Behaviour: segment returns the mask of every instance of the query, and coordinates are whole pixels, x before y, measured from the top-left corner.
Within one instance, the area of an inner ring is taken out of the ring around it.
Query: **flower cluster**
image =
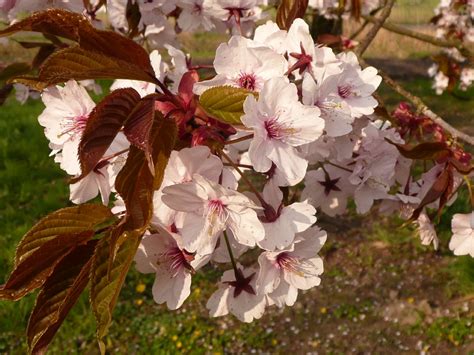
[[[258,27],[250,38],[237,34],[218,47],[213,65],[216,75],[203,81],[188,55],[170,45],[166,46],[172,62],[166,63],[157,50],[149,56],[157,83],[117,79],[111,87],[112,93],[131,88],[142,98],[158,96],[153,108],[161,115],[176,122],[179,142],[171,153],[161,185],[153,197],[153,216],[134,260],[139,272],[156,274],[153,295],[156,303],[166,303],[170,309],[178,309],[190,294],[193,273],[219,263],[225,271],[207,305],[211,316],[222,316],[231,313],[245,323],[260,318],[268,306],[293,306],[299,291],[320,285],[324,264],[318,253],[326,241],[327,233],[315,225],[317,209],[331,217],[346,213],[349,200],[354,200],[357,213],[366,214],[376,204],[385,213],[399,212],[419,225],[422,243],[439,245],[430,215],[431,209],[441,209],[454,199],[470,157],[449,139],[437,125],[413,113],[403,104],[393,115],[398,121],[395,125],[374,113],[378,103],[373,95],[382,81],[374,67],[362,68],[353,52],[334,53],[331,49],[314,43],[307,24],[297,18],[286,32],[270,21]],[[63,86],[48,87],[42,94],[45,109],[39,118],[56,161],[73,179],[70,198],[73,203],[85,203],[100,194],[106,206],[112,193],[115,201],[114,214],[119,215],[125,212],[124,202],[115,183],[134,143],[125,127],[115,138],[94,168],[85,176],[78,159],[80,144],[89,120],[98,109],[83,86],[72,79]],[[237,123],[209,113],[201,99],[212,90],[246,94]],[[417,150],[408,148],[406,144],[415,142],[421,129],[434,136],[435,150],[430,158],[435,164],[415,178],[412,169]],[[169,14],[182,5],[178,20],[184,15],[186,24],[192,23],[196,1],[138,1],[143,21],[147,19],[147,12]],[[450,245],[456,254],[473,254],[473,221],[458,215],[453,220],[454,235]],[[222,0],[212,2],[227,11],[223,19],[242,25],[256,14],[245,11],[259,5],[257,1],[239,1],[239,8],[231,8]],[[198,19],[203,27],[215,25],[203,9]],[[201,10],[207,2],[200,1]]]
[[[443,39],[460,43],[464,46],[468,46],[474,42],[474,4],[472,1],[460,0],[442,0],[435,10],[435,17],[433,17],[432,22],[436,28],[436,36]],[[472,65],[472,58],[466,58],[465,54],[456,48],[447,48],[442,51],[442,53],[435,58],[435,62],[429,69],[428,73],[434,80],[433,87],[439,95],[446,90],[453,90],[456,86],[462,90],[466,90],[474,83],[474,68]]]
[[[354,0],[346,1],[342,2],[338,0],[309,0],[308,5],[311,8],[317,10],[319,14],[329,19],[333,19],[338,17],[342,15],[342,16],[347,17],[350,13],[356,16],[360,16],[360,14],[367,15],[381,6],[383,2],[379,0]]]

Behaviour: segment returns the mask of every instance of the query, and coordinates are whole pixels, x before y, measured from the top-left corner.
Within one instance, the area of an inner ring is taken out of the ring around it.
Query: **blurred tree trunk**
[[[343,22],[341,16],[333,19],[328,19],[321,15],[319,13],[316,9],[312,15],[311,23],[311,27],[310,29],[312,37],[316,40],[319,35],[324,34],[341,35],[343,28]]]

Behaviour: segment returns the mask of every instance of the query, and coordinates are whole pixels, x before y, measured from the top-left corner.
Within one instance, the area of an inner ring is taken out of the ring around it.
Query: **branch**
[[[386,0],[383,9],[379,18],[374,18],[374,24],[363,40],[360,44],[355,51],[358,57],[361,57],[375,37],[380,29],[383,25],[386,20],[390,15],[392,7],[394,6],[395,0]]]
[[[394,80],[387,74],[381,70],[378,69],[378,74],[383,78],[384,82],[388,85],[395,91],[409,101],[416,107],[418,112],[430,118],[433,122],[437,124],[450,133],[453,138],[461,140],[473,146],[474,146],[474,138],[469,135],[465,133],[460,131],[448,123],[442,118],[432,111],[422,100],[422,99],[414,95],[403,88],[399,83]],[[367,66],[367,63],[362,59],[360,59],[360,63],[364,66]]]
[[[462,55],[468,58],[474,58],[474,54],[469,49],[465,47],[461,41],[452,40],[448,40],[440,38],[427,34],[411,30],[405,27],[388,22],[382,23],[382,27],[387,30],[398,34],[403,35],[425,42],[432,44],[436,46],[447,48],[455,48],[459,50]],[[361,17],[368,21],[372,23],[377,23],[378,19],[372,16],[368,16],[362,15]]]

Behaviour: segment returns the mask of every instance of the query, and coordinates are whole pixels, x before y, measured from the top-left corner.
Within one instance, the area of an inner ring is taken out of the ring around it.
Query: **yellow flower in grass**
[[[142,283],[139,283],[136,287],[136,292],[139,293],[143,293],[145,291],[146,287],[146,285]]]

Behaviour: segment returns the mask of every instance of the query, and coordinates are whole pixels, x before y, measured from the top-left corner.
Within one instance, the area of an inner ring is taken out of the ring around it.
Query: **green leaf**
[[[135,107],[140,101],[140,96],[133,88],[122,88],[114,91],[104,98],[94,109],[91,113],[88,120],[79,145],[78,153],[81,166],[81,173],[80,177],[72,180],[76,181],[84,177],[92,171],[103,157],[117,135],[120,131],[128,117]]]
[[[41,354],[45,353],[49,344],[58,330],[65,318],[76,302],[88,283],[92,261],[92,256],[98,240],[91,240],[86,244],[77,247],[72,251],[57,264],[52,273],[46,281],[37,297],[36,302],[28,323],[27,335],[30,352],[34,354]]]
[[[101,239],[97,245],[92,259],[90,300],[97,324],[97,337],[101,353],[105,354],[105,345],[102,340],[107,333],[111,323],[113,310],[115,306],[126,276],[139,245],[141,239],[141,235],[137,233],[125,233],[122,244],[118,248],[114,258],[111,245],[111,238],[107,237]],[[113,260],[110,264],[111,258]]]
[[[280,29],[287,30],[289,29],[296,18],[303,18],[306,12],[308,5],[308,0],[281,0],[279,5],[277,9],[276,22],[280,28]]]
[[[207,90],[201,95],[199,100],[202,107],[208,115],[222,122],[229,124],[241,124],[241,116],[244,115],[243,104],[248,95],[253,95],[257,97],[257,93],[249,91],[245,89],[228,86],[221,86],[217,87],[214,87]]]
[[[62,259],[79,245],[86,243],[94,236],[94,231],[85,231],[74,234],[63,234],[44,243],[38,248],[27,258],[22,260],[14,269],[6,283],[0,287],[0,299],[18,300],[37,288],[43,285],[46,280],[51,274],[56,266]]]
[[[17,247],[15,259],[15,266],[30,256],[33,252],[39,248],[45,243],[64,234],[75,234],[91,230],[100,225],[110,220],[114,217],[109,208],[103,205],[87,204],[61,209],[50,214],[42,219],[22,238]]]

